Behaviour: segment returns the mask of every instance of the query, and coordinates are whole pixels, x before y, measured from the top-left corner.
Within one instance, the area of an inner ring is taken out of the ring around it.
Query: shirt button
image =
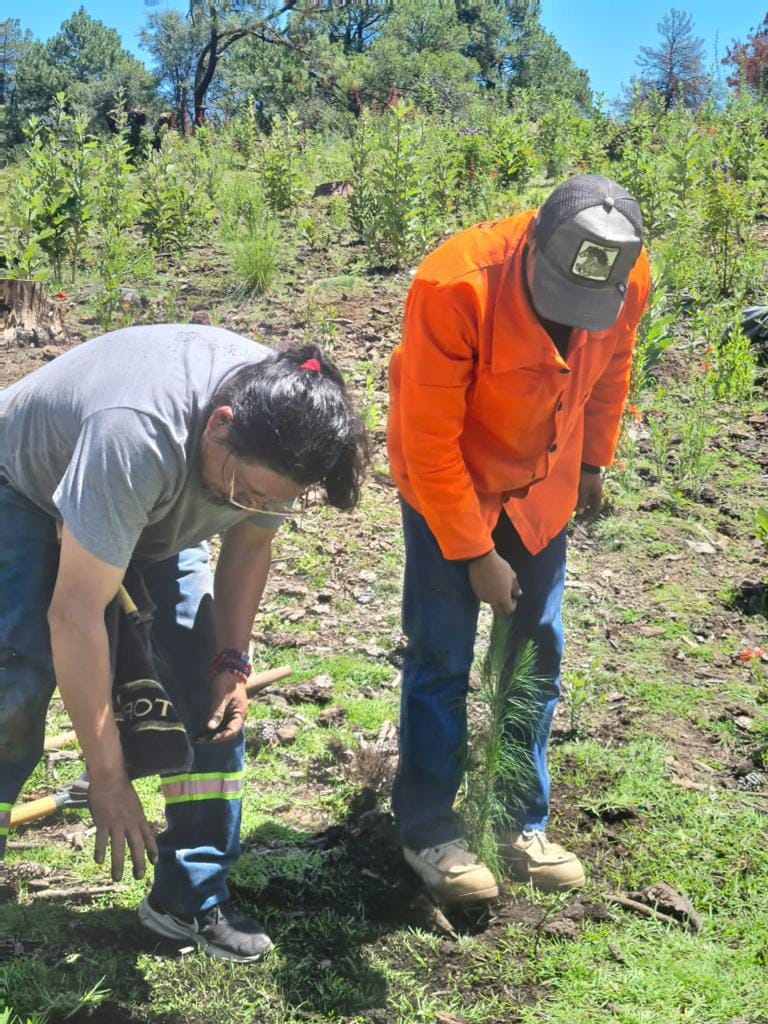
[[[567,374],[570,372],[568,368],[561,368],[560,371],[561,374]]]
[[[554,443],[549,446],[549,452],[553,453],[556,452],[557,448],[558,447],[556,443]]]
[[[561,401],[557,404],[556,409],[557,413],[558,412],[562,411],[563,407],[563,402]]]

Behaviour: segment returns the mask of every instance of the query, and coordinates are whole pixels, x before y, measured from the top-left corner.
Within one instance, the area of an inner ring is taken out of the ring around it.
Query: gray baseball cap
[[[582,175],[574,177],[557,187],[541,207],[533,226],[535,246],[531,282],[531,295],[535,309],[542,318],[591,331],[604,330],[616,320],[623,304],[628,276],[640,253],[642,244],[642,217],[639,205],[632,195],[615,182],[601,175]]]

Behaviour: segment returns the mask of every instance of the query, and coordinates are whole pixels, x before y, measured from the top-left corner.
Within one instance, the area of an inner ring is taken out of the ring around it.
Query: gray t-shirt
[[[203,489],[199,466],[199,445],[206,409],[218,386],[235,370],[263,359],[271,352],[267,347],[222,329],[198,325],[175,324],[137,327],[116,331],[73,348],[0,394],[0,475],[38,507],[63,521],[81,545],[104,562],[123,569],[133,556],[158,561],[211,537],[250,516],[247,512],[212,502]],[[261,514],[252,520],[264,529],[277,529],[282,519]]]

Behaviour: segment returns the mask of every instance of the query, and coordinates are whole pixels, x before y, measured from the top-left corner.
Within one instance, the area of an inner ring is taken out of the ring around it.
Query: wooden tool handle
[[[274,683],[293,674],[293,670],[287,666],[282,666],[260,672],[252,676],[250,680],[246,683],[246,693],[251,696],[259,692]]]
[[[60,805],[54,796],[48,796],[17,806],[12,809],[9,823],[11,828],[34,821],[54,813]]]
[[[118,599],[121,606],[128,615],[138,613],[138,609],[135,603],[126,589],[124,585],[121,584],[118,591]]]

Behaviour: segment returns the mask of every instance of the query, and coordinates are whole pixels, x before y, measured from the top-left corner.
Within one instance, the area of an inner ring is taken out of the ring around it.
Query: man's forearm
[[[231,648],[244,651],[248,648],[254,621],[265,586],[271,563],[271,539],[259,545],[250,545],[238,542],[234,537],[223,544],[216,570],[214,586],[214,611],[217,645],[218,649]]]
[[[125,767],[119,735],[112,708],[108,639],[103,622],[98,619],[50,615],[49,621],[55,676],[61,696],[81,745],[89,772],[93,775],[113,778],[125,775]]]

